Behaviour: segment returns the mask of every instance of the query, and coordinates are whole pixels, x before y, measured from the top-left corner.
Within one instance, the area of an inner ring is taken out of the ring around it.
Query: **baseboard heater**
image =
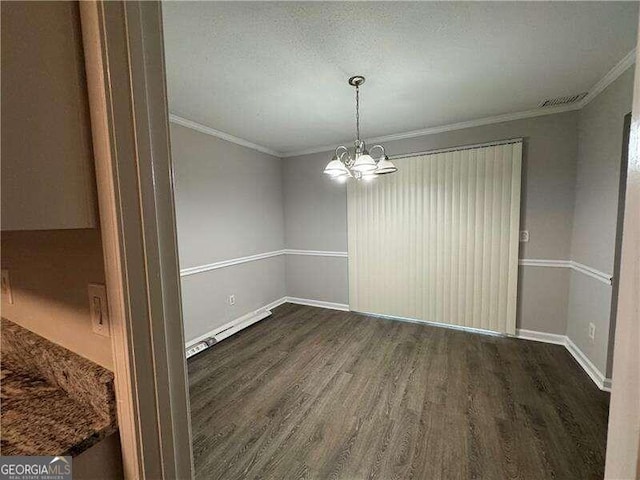
[[[190,343],[186,350],[186,358],[188,359],[212,346],[226,338],[251,325],[271,315],[271,310],[265,309],[260,309],[237,319],[222,326],[217,329],[210,332]]]

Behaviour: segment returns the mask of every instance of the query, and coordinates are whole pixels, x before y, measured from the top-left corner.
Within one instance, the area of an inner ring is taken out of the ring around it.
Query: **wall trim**
[[[540,108],[488,117],[439,126],[370,138],[364,140],[368,144],[389,142],[399,140],[418,137],[452,131],[523,119],[549,115],[578,110],[581,108],[581,102],[569,105],[554,107]],[[334,151],[335,145],[324,145],[291,152],[285,152],[280,155],[284,158],[300,156],[317,153]],[[341,143],[337,141],[336,145]]]
[[[317,300],[294,297],[286,297],[286,303],[290,303],[302,305],[311,306],[330,309],[344,311],[349,311],[349,305],[345,304],[332,302]]]
[[[636,57],[636,49],[634,48],[624,57],[591,88],[588,94],[580,103],[582,108],[592,101],[594,99],[623,73],[632,65],[635,63]]]
[[[599,389],[609,392],[611,391],[612,380],[608,378],[600,371],[568,336],[543,332],[520,329],[517,328],[515,338],[554,344],[561,345],[565,347],[581,367],[589,376]]]
[[[550,267],[555,268],[571,268],[571,261],[563,260],[537,259],[519,259],[519,265],[522,266]]]
[[[566,335],[556,334],[549,333],[523,329],[516,329],[516,333],[515,337],[522,339],[554,344],[566,346]]]
[[[612,275],[605,273],[593,268],[575,261],[571,261],[571,268],[575,271],[584,274],[602,282],[610,286],[612,285]]]
[[[347,257],[349,252],[343,251],[327,251],[309,250],[289,249],[285,249],[285,254],[290,255],[318,256],[337,257]]]
[[[537,259],[519,259],[519,265],[524,266],[545,267],[568,268],[593,278],[601,282],[610,286],[612,285],[612,275],[572,260],[559,260]]]
[[[194,267],[185,268],[180,270],[180,276],[182,277],[227,267],[244,263],[260,260],[285,254],[285,250],[277,250],[275,251],[267,252],[243,257],[239,257]]]
[[[574,104],[556,107],[544,108],[538,108],[524,111],[493,116],[411,131],[364,139],[368,143],[380,143],[446,132],[504,122],[555,114],[582,109],[612,83],[634,63],[636,58],[636,48],[626,55],[594,85],[584,99]],[[283,158],[292,157],[323,152],[329,152],[335,150],[335,144],[298,150],[292,152],[280,153]]]
[[[170,122],[181,126],[195,130],[199,132],[225,140],[235,144],[277,157],[282,157],[282,153],[269,148],[232,135],[212,128],[194,121],[185,118],[172,113],[170,113],[169,118]]]
[[[285,296],[209,331],[185,343],[186,349],[206,339],[224,332],[220,339],[226,338],[249,326],[271,316],[271,310],[285,303],[289,303],[343,311],[351,311],[348,304]],[[612,383],[611,379],[606,377],[575,344],[568,336],[523,329],[516,329],[516,334],[507,336],[515,338],[553,344],[564,346],[597,386],[602,390],[610,392]],[[375,314],[364,312],[353,312],[364,315],[387,319],[454,329],[483,334],[503,336],[499,333],[459,326],[406,318]]]
[[[211,330],[189,341],[185,342],[185,348],[189,348],[206,339],[217,335],[222,332],[226,334],[219,339],[225,338],[269,316],[272,309],[286,302],[286,297],[283,297],[256,310],[252,311],[226,323]]]
[[[198,266],[185,268],[180,270],[180,277],[193,275],[244,263],[284,255],[317,256],[347,258],[349,252],[339,251],[332,251],[289,249],[282,249],[248,256],[229,259]],[[542,267],[563,268],[569,268],[575,271],[591,277],[604,283],[610,286],[612,283],[612,276],[608,274],[578,262],[570,260],[536,259],[519,259],[519,265],[524,266]]]
[[[506,122],[579,110],[587,105],[631,66],[635,63],[636,49],[634,49],[626,55],[594,85],[584,99],[574,104],[555,107],[539,108],[517,112],[498,115],[416,130],[386,135],[364,139],[368,143],[380,143],[423,136],[498,123]],[[332,151],[335,149],[335,145],[329,145],[314,147],[288,152],[280,152],[272,149],[215,129],[170,112],[169,118],[170,122],[258,151],[280,158],[285,158]]]
[[[612,383],[611,379],[606,377],[589,359],[567,335],[565,346],[579,364],[601,390],[610,392]]]
[[[289,303],[330,309],[344,311],[349,311],[349,306],[346,304],[284,296],[262,307],[247,313],[237,318],[206,332],[191,340],[185,342],[185,350],[208,338],[217,336],[219,341],[230,336],[255,323],[271,316],[271,310],[285,303]]]
[[[229,259],[198,266],[185,268],[180,270],[180,276],[182,277],[210,271],[244,263],[250,262],[283,255],[297,255],[314,256],[337,257],[347,257],[347,252],[333,251],[305,250],[283,249],[248,256]]]

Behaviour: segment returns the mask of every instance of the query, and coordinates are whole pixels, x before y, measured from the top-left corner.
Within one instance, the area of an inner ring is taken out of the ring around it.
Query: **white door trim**
[[[191,478],[193,473],[181,309],[168,129],[161,11],[159,2],[90,1],[80,4],[95,161],[106,278],[111,321],[118,417],[125,479],[158,479]]]

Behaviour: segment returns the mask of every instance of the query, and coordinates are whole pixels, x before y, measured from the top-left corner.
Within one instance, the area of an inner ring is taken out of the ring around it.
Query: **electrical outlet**
[[[529,232],[528,230],[524,230],[519,232],[519,241],[524,243],[529,242]]]
[[[236,301],[235,294],[230,294],[228,298],[228,304],[231,305],[235,305]]]
[[[590,340],[591,338],[591,343],[594,343],[595,339],[595,331],[596,331],[594,323],[589,323],[589,329],[588,333]]]
[[[88,293],[90,310],[93,332],[101,336],[110,337],[110,328],[106,288],[104,285],[96,284],[89,284],[88,289]]]
[[[1,292],[3,300],[8,304],[13,304],[14,302],[13,300],[11,284],[9,272],[7,269],[1,269],[1,283],[0,281],[1,288]]]

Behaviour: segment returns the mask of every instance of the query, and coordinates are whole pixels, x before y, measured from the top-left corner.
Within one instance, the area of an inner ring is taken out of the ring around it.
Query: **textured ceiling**
[[[352,140],[354,133],[353,89],[345,82],[350,75],[363,74],[368,78],[361,90],[361,121],[363,138],[392,134],[536,108],[542,99],[587,91],[635,46],[638,4],[627,2],[451,2],[163,2],[170,112],[201,124],[283,153]]]

